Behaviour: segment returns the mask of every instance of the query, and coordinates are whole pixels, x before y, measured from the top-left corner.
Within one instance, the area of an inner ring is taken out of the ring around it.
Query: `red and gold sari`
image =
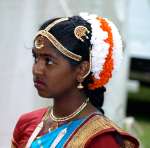
[[[93,113],[92,115],[88,116],[84,122],[75,129],[65,141],[64,146],[62,147],[69,148],[121,148],[119,147],[126,148],[138,148],[139,144],[137,140],[126,132],[117,126],[110,120],[106,117],[98,113]],[[42,119],[47,110],[45,107],[44,109],[40,109],[23,115],[24,116],[21,116],[15,127],[13,135],[12,144],[14,148],[24,148],[29,138],[38,124]]]

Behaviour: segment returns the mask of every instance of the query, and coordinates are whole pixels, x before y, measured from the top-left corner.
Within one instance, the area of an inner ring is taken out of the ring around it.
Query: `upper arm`
[[[12,138],[12,140],[11,144],[12,142],[11,147],[13,148],[17,148],[18,144],[18,142],[20,139],[22,132],[20,131],[20,127],[22,124],[22,117],[20,117],[16,124],[15,129],[14,127]]]
[[[43,116],[47,110],[46,108],[41,108],[43,109],[40,109],[21,115],[14,129],[13,134],[12,143],[17,147],[26,143],[28,140],[30,136],[39,122],[40,122]]]
[[[32,131],[31,127],[32,129],[32,123],[30,119],[27,114],[23,114],[23,116],[22,114],[17,122],[13,132],[12,142],[13,146],[17,147],[16,148],[20,146],[21,145],[26,142],[27,139],[29,134],[30,134],[30,128],[31,130]]]
[[[97,136],[91,140],[91,141],[87,146],[87,148],[107,148],[105,147],[110,148],[120,148],[120,147],[115,138],[114,135],[109,133],[110,134],[104,134]]]

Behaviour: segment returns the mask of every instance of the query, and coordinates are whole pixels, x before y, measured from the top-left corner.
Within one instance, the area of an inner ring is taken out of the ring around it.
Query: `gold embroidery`
[[[95,135],[101,131],[106,130],[104,129],[114,128],[119,132],[125,132],[120,128],[107,118],[99,115],[96,115],[93,117],[84,124],[85,125],[81,127],[69,142],[66,146],[68,148],[72,148],[76,147],[80,148],[84,148],[86,143],[91,137]]]
[[[125,147],[126,148],[135,148],[135,144],[130,141],[126,140],[124,141]]]

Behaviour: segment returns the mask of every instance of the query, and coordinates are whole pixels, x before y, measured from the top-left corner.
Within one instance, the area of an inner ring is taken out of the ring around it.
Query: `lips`
[[[38,89],[44,89],[46,85],[46,83],[41,80],[35,80],[34,82],[34,86]]]

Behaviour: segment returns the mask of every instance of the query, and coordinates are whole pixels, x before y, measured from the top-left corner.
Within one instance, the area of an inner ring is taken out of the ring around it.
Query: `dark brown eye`
[[[53,60],[52,62],[51,58],[48,57],[44,60],[46,60],[46,64],[49,65],[53,64]]]

